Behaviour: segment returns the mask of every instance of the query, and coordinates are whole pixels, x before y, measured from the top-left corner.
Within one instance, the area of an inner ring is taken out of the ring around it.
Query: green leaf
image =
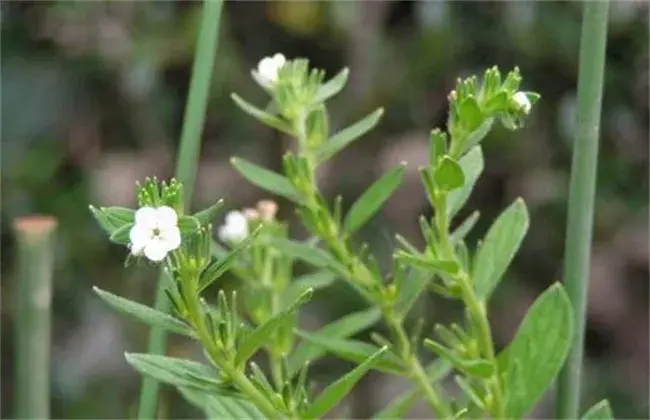
[[[237,258],[241,252],[249,247],[252,242],[256,239],[261,230],[261,227],[259,227],[240,242],[235,248],[223,255],[222,255],[216,260],[210,263],[201,274],[199,278],[199,284],[198,293],[200,293],[213,283],[216,280],[222,276],[236,262]]]
[[[463,146],[463,152],[470,150],[481,142],[490,131],[494,122],[494,118],[488,118],[483,121],[483,123],[470,133],[465,140]]]
[[[126,224],[113,231],[110,236],[110,241],[119,244],[126,245],[131,241],[129,236],[131,228],[135,225],[132,224]]]
[[[227,390],[226,385],[217,379],[218,375],[217,371],[211,367],[200,363],[184,359],[150,354],[143,354],[125,353],[126,360],[130,364],[137,370],[143,374],[170,385],[195,389],[199,389],[211,392],[221,392]]]
[[[457,161],[458,162],[464,174],[465,183],[462,188],[457,189],[449,193],[448,198],[448,205],[447,209],[448,217],[452,218],[464,205],[469,197],[473,189],[475,184],[483,170],[484,166],[483,154],[480,147],[475,147]]]
[[[301,416],[307,418],[318,418],[324,415],[337,406],[340,401],[347,395],[354,386],[373,366],[388,349],[387,347],[383,347],[367,359],[354,369],[338,380],[330,385],[322,392],[305,412],[301,413]]]
[[[492,363],[482,359],[465,359],[455,354],[453,351],[430,339],[424,339],[424,346],[447,360],[457,368],[469,375],[485,379],[491,377],[494,373],[494,367]]]
[[[395,306],[396,313],[402,318],[406,316],[423,291],[424,291],[432,276],[429,270],[410,268],[408,272],[399,277],[400,281],[396,284],[397,292],[397,300]]]
[[[419,387],[413,387],[413,388],[392,400],[387,407],[374,415],[372,419],[390,419],[405,418],[410,407],[419,399],[421,392]],[[452,370],[452,366],[446,360],[438,358],[424,369],[431,384],[443,378]]]
[[[268,126],[276,129],[290,135],[293,135],[293,131],[290,124],[286,121],[276,116],[270,114],[256,107],[244,100],[236,94],[232,93],[231,97],[238,106],[245,112]]]
[[[283,326],[287,320],[291,317],[298,308],[310,300],[313,293],[313,289],[308,289],[296,299],[293,303],[258,327],[243,340],[239,344],[237,350],[237,354],[235,362],[237,365],[241,365],[254,355],[257,350],[269,342],[270,337],[274,335],[277,329]]]
[[[470,215],[451,233],[450,238],[453,245],[457,244],[464,240],[466,236],[473,228],[478,220],[480,215],[480,211],[475,211]]]
[[[608,400],[602,400],[593,406],[582,416],[582,420],[610,420],[614,418],[613,413],[609,404]]]
[[[106,232],[110,235],[117,230],[126,225],[131,225],[134,223],[135,211],[129,208],[117,207],[107,207],[97,208],[93,206],[89,206],[91,212],[102,228]]]
[[[328,114],[325,106],[321,105],[309,113],[306,123],[306,129],[309,147],[312,148],[317,147],[325,143],[327,139],[329,128]]]
[[[377,307],[371,307],[371,308],[349,314],[329,324],[314,334],[324,338],[346,338],[356,334],[368,328],[377,322],[381,317],[381,310]],[[311,342],[303,341],[289,357],[289,369],[291,378],[298,373],[307,361],[313,361],[323,356],[327,352],[324,348]]]
[[[473,276],[476,291],[479,299],[488,298],[503,276],[519,248],[529,226],[529,218],[525,203],[521,199],[517,199],[499,216],[490,228],[475,256]]]
[[[156,310],[141,304],[121,297],[95,287],[92,289],[101,299],[120,312],[130,315],[150,326],[159,326],[170,332],[191,337],[195,336],[192,329],[182,321],[168,314]]]
[[[300,201],[298,192],[287,178],[274,172],[264,168],[240,158],[232,158],[231,162],[235,169],[246,179],[257,186],[265,190],[284,197],[296,203]]]
[[[430,141],[429,164],[431,166],[436,166],[440,157],[444,155],[447,151],[447,134],[439,129],[437,128],[432,130],[430,134]]]
[[[483,117],[482,112],[476,100],[473,96],[469,96],[462,101],[459,108],[459,115],[462,125],[470,132],[478,128],[483,121]]]
[[[406,165],[403,163],[380,178],[367,190],[357,200],[353,205],[347,214],[344,223],[344,228],[348,233],[352,233],[364,225],[373,216],[379,211],[381,207],[390,197],[402,182]]]
[[[451,191],[459,188],[463,186],[465,181],[463,171],[459,164],[450,157],[448,156],[444,156],[439,165],[435,168],[434,177],[437,186],[446,191]]]
[[[324,144],[315,151],[316,160],[319,164],[329,159],[352,142],[371,130],[376,125],[383,114],[383,107],[375,111],[354,124],[342,130],[333,136]]]
[[[179,387],[178,390],[190,403],[203,410],[206,414],[208,419],[214,419],[216,420],[230,418],[237,418],[264,419],[263,415],[255,406],[240,395],[234,392],[230,393],[211,394],[201,391],[189,388]]]
[[[225,202],[221,199],[214,204],[207,208],[192,215],[193,217],[197,219],[200,225],[203,226],[213,223],[214,220],[219,213],[224,203]]]
[[[524,318],[515,337],[509,346],[499,354],[497,358],[500,376],[505,377],[503,381],[506,398],[506,415],[510,418],[520,418],[526,415],[542,397],[557,375],[563,364],[570,348],[573,331],[572,308],[568,297],[561,284],[555,283],[539,296]]]
[[[322,85],[318,90],[315,98],[314,99],[314,103],[321,103],[325,101],[339,93],[343,88],[347,82],[349,74],[349,68],[344,68],[334,77],[327,82]]]
[[[281,302],[285,304],[292,302],[299,295],[309,288],[316,290],[324,288],[332,284],[337,279],[337,275],[328,270],[320,270],[307,274],[303,275],[297,278],[292,282],[288,286],[282,293]]]
[[[336,355],[346,360],[356,363],[361,363],[377,351],[377,347],[361,341],[329,337],[316,333],[311,333],[298,330],[296,334],[311,343],[315,344]],[[393,353],[385,353],[380,358],[374,367],[380,371],[399,375],[404,373],[404,368],[400,360]]]
[[[270,245],[285,255],[296,259],[300,259],[316,267],[323,268],[329,268],[339,273],[345,273],[345,268],[337,260],[324,250],[315,247],[309,244],[290,240],[290,239],[276,237],[269,240]]]
[[[418,255],[412,255],[402,251],[397,251],[395,258],[414,267],[427,270],[431,270],[439,273],[450,274],[454,274],[458,271],[459,267],[456,262],[452,261],[442,260],[440,261]]]
[[[187,215],[179,216],[178,222],[178,226],[182,236],[186,237],[194,235],[200,229],[201,225],[198,219],[192,216]]]

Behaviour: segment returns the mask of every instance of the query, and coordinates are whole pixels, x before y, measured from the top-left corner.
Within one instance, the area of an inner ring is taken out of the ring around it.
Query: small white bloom
[[[274,56],[270,57],[266,57],[261,60],[258,64],[257,69],[258,74],[268,86],[272,85],[276,83],[278,79],[279,71],[286,63],[286,59],[284,55],[277,52]]]
[[[249,225],[248,220],[242,212],[238,211],[230,211],[225,218],[225,224],[219,228],[218,235],[221,241],[228,243],[238,243],[245,239],[249,234]]]
[[[526,114],[530,112],[532,105],[526,94],[523,92],[519,91],[512,97],[519,108],[521,110]]]
[[[178,219],[176,212],[171,208],[166,206],[156,208],[150,207],[141,207],[135,214],[135,223],[130,232],[131,250],[132,254],[138,256],[144,254],[149,260],[157,262],[161,261],[166,257],[167,253],[179,247],[181,243],[181,236],[180,231],[177,225]]]

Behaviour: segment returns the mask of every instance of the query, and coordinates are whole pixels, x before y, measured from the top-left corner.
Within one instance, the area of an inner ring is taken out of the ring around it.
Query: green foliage
[[[352,233],[369,221],[372,216],[378,212],[381,207],[390,197],[399,186],[403,180],[405,168],[405,163],[389,172],[376,181],[353,205],[349,211],[345,219],[344,224],[345,229],[348,233]]]
[[[557,375],[567,356],[573,333],[572,310],[570,302],[562,286],[557,282],[548,289],[537,299],[524,318],[513,341],[498,355],[498,367],[503,380],[506,397],[506,412],[510,418],[520,418],[526,415],[542,397]]]
[[[265,190],[284,197],[295,202],[299,201],[299,195],[288,179],[278,174],[240,158],[232,158],[231,162],[233,166],[241,175],[252,183]]]
[[[352,125],[342,130],[329,139],[328,141],[317,149],[315,153],[317,162],[321,163],[328,160],[344,148],[354,141],[358,139],[376,126],[385,111],[381,108],[380,108]]]
[[[583,420],[610,420],[614,418],[611,408],[607,400],[602,400],[591,407],[587,411],[581,418]]]

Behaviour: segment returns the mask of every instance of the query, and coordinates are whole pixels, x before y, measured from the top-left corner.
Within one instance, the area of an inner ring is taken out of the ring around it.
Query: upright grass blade
[[[196,54],[194,60],[179,149],[176,168],[176,179],[182,183],[184,187],[185,206],[187,207],[191,199],[194,187],[200,149],[200,142],[203,129],[211,79],[217,47],[222,7],[222,0],[204,0],[201,23],[199,30]],[[159,385],[157,381],[151,378],[144,378],[140,398],[138,414],[138,419],[147,419],[156,418],[157,397]],[[148,349],[148,354],[165,354],[166,331],[159,327],[155,327],[150,330]],[[168,312],[169,303],[164,292],[165,276],[161,271],[158,281],[155,302],[155,309],[161,312]]]
[[[609,5],[608,1],[583,2],[583,18],[581,39],[578,87],[578,133],[574,143],[568,207],[568,221],[564,260],[564,275],[568,294],[573,305],[575,326],[572,348],[568,360],[559,377],[556,412],[558,418],[569,419],[578,418],[578,413],[580,394],[580,382],[583,357],[587,295],[591,246],[598,148],[607,30],[608,11]]]
[[[51,284],[54,255],[53,236],[57,223],[52,217],[25,217],[15,221],[14,226],[18,247],[18,271],[16,288],[18,297],[16,303],[16,371],[15,375],[16,395],[15,418],[49,418],[50,412],[49,408],[50,390],[49,386],[51,321]]]

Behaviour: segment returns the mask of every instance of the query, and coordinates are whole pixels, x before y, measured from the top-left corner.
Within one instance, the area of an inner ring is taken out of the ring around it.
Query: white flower
[[[274,56],[270,57],[266,57],[261,60],[258,64],[257,69],[257,73],[261,78],[268,86],[272,85],[276,83],[278,79],[279,71],[286,63],[286,59],[284,55],[277,52]]]
[[[519,91],[512,97],[519,108],[521,110],[526,114],[530,112],[532,105],[526,94],[523,92]]]
[[[238,243],[245,239],[249,234],[249,225],[248,220],[242,212],[238,211],[230,211],[225,218],[225,224],[219,228],[218,235],[221,241],[228,243]]]
[[[149,260],[157,262],[161,261],[166,257],[167,253],[179,247],[181,243],[181,236],[180,231],[177,225],[178,219],[176,212],[170,207],[166,206],[156,208],[150,207],[141,207],[135,214],[135,225],[130,229],[131,252],[137,256],[144,254]]]

